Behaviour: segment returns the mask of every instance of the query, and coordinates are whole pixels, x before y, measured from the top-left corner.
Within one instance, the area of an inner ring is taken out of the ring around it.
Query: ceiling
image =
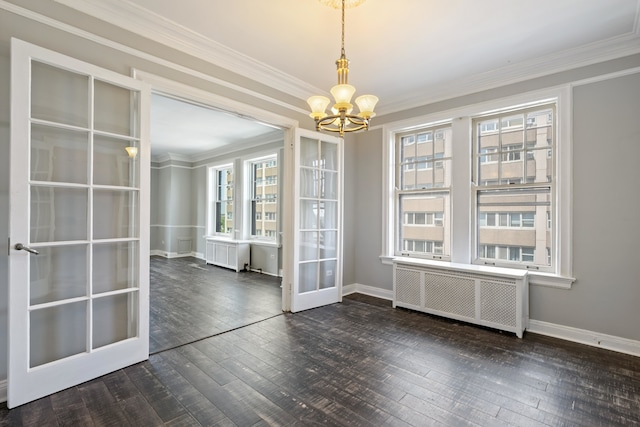
[[[345,49],[350,62],[350,83],[357,88],[356,94],[373,93],[380,98],[376,111],[381,115],[428,103],[640,52],[640,0],[367,0],[360,6],[346,10]],[[304,108],[304,101],[310,94],[328,94],[328,89],[336,83],[335,60],[340,56],[340,11],[326,6],[316,0],[54,0],[84,12],[200,57],[301,99],[296,109]]]
[[[160,160],[164,157],[169,156],[177,160],[193,160],[198,157],[207,157],[228,151],[234,151],[282,140],[283,131],[230,113],[213,109],[209,107],[152,93],[151,106],[151,119],[150,132],[152,158]]]

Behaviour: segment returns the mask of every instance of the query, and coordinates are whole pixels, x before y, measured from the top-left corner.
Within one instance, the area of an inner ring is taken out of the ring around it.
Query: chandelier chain
[[[344,43],[345,37],[345,0],[342,0],[342,16],[341,23],[342,27],[341,48],[341,55],[345,57],[345,46],[344,48],[345,42]]]

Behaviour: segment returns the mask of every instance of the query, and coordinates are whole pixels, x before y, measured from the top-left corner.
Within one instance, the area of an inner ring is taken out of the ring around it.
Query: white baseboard
[[[7,400],[7,380],[4,380],[0,381],[0,403],[8,401]]]
[[[160,250],[150,250],[150,256],[161,256],[167,258],[193,257],[201,259],[204,259],[204,254],[196,252],[182,253],[172,252],[168,252]]]
[[[258,273],[275,277],[282,277],[275,273],[253,268],[248,269],[252,272],[254,272]]]
[[[393,300],[393,291],[365,285],[355,283],[357,284],[344,285],[342,294],[345,296],[354,293],[359,293],[383,299],[388,300]]]
[[[549,336],[605,349],[640,357],[640,341],[633,340],[576,328],[530,319],[529,324],[528,332]]]
[[[530,319],[527,332],[548,336],[609,350],[640,357],[640,341],[600,333],[587,330]],[[343,296],[355,293],[360,293],[388,300],[393,300],[393,291],[356,283],[343,286]]]

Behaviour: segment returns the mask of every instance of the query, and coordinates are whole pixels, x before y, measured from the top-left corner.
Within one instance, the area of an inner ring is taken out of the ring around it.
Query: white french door
[[[148,358],[148,301],[149,195],[148,88],[141,82],[15,39],[11,46],[11,133],[8,404],[11,408],[94,378]]]
[[[342,301],[342,175],[343,139],[321,133],[296,129],[294,148],[295,169],[294,188],[294,267],[291,311],[296,312]]]

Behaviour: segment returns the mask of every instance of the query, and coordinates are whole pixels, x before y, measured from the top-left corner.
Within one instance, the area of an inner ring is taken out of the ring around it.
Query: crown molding
[[[161,163],[169,161],[178,161],[182,162],[191,163],[192,161],[191,156],[168,152],[156,156],[152,156],[152,161],[154,162]]]
[[[495,69],[457,81],[453,84],[442,84],[415,93],[411,98],[392,103],[387,103],[378,112],[378,116],[402,111],[450,99],[529,80],[575,69],[640,53],[640,0],[638,6],[633,30],[625,34],[589,44],[502,67]]]
[[[295,77],[288,75],[277,69],[234,50],[214,40],[208,38],[188,28],[163,17],[156,13],[125,0],[54,0],[54,1],[142,36],[158,42],[258,82],[277,89],[301,99],[306,99],[313,94],[321,92],[321,90]]]

